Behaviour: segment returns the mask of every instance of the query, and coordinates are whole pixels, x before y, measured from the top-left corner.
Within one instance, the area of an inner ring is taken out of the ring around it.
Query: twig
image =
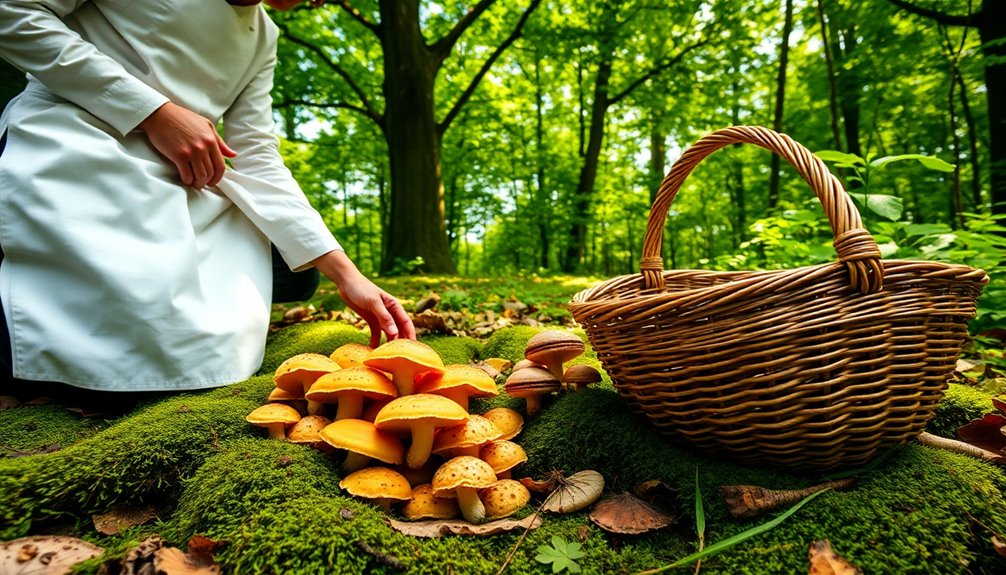
[[[399,571],[406,571],[406,564],[393,555],[387,554],[375,549],[370,545],[363,541],[357,541],[356,544],[359,549],[375,558],[375,559],[386,566]]]
[[[840,489],[850,486],[855,482],[855,478],[849,478],[829,482],[801,489],[785,490],[774,490],[754,485],[733,485],[721,486],[719,489],[732,516],[739,519],[756,517],[762,513],[785,505],[797,502],[812,494],[825,489]]]
[[[945,438],[926,432],[922,432],[915,440],[920,444],[929,447],[951,451],[979,459],[988,462],[1000,464],[1006,463],[1006,456],[987,450],[978,447],[962,441]]]
[[[496,575],[501,575],[504,571],[531,528],[536,523],[534,518],[532,520],[525,529],[509,553],[497,572]],[[540,517],[540,514],[544,505],[544,501],[535,511],[534,516],[535,517]]]

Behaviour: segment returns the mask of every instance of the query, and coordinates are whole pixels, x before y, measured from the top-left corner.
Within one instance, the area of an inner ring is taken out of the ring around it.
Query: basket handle
[[[760,146],[778,154],[792,165],[810,185],[821,202],[828,217],[834,237],[833,245],[840,260],[848,270],[852,287],[865,294],[882,290],[883,271],[880,262],[881,254],[875,240],[863,226],[859,212],[839,181],[829,170],[823,161],[803,146],[783,134],[759,126],[732,126],[706,135],[690,146],[674,164],[660,186],[649,216],[640,267],[646,289],[660,289],[664,288],[663,263],[661,252],[663,231],[669,208],[684,181],[698,163],[717,150],[733,143],[748,143]]]

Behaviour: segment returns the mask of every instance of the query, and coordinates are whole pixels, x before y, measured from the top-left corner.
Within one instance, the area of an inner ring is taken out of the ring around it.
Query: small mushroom
[[[307,402],[302,392],[293,393],[277,387],[272,389],[267,397],[267,403],[280,403],[287,404],[303,414],[307,412]]]
[[[585,345],[579,337],[569,332],[558,330],[545,330],[536,334],[529,339],[525,347],[525,358],[546,367],[557,379],[562,379],[563,369],[563,363],[572,359],[583,353],[585,349]]]
[[[319,415],[309,415],[302,418],[290,428],[287,434],[287,441],[299,444],[306,444],[316,448],[329,447],[321,438],[321,431],[332,422],[326,417]]]
[[[486,463],[477,458],[469,456],[459,456],[448,461],[437,470],[432,482],[435,497],[456,497],[463,516],[469,522],[475,524],[482,523],[485,519],[485,508],[478,495],[478,490],[491,486],[497,479],[490,466]]]
[[[479,458],[488,463],[493,469],[499,479],[509,479],[511,476],[511,470],[518,465],[527,461],[527,455],[521,446],[513,442],[506,440],[497,440],[482,446],[479,452]]]
[[[461,424],[444,428],[437,434],[432,447],[432,452],[442,456],[449,454],[456,456],[461,455],[478,456],[480,447],[499,438],[502,432],[490,421],[481,415],[471,414],[466,421]]]
[[[425,519],[452,519],[461,515],[456,498],[443,498],[434,496],[432,484],[426,483],[412,487],[412,497],[402,509],[403,516],[410,521]]]
[[[392,374],[392,381],[397,388],[400,396],[412,395],[416,377],[429,371],[442,371],[444,367],[442,360],[437,352],[427,345],[419,341],[402,338],[389,341],[373,350],[364,361],[364,365]]]
[[[346,368],[319,377],[306,394],[307,400],[325,404],[338,403],[337,413],[335,419],[361,419],[364,399],[375,400],[390,400],[397,396],[397,389],[383,373],[375,369],[361,365]]]
[[[530,493],[527,488],[518,481],[510,479],[503,479],[479,492],[479,497],[483,504],[485,511],[486,519],[494,519],[508,516],[527,505],[530,500]]]
[[[520,413],[512,409],[503,407],[488,410],[483,416],[493,422],[494,425],[501,430],[502,434],[499,439],[506,440],[514,439],[522,430],[524,421]]]
[[[560,474],[554,475],[559,485],[545,500],[542,507],[545,511],[563,514],[570,513],[583,509],[599,499],[604,487],[604,480],[601,474],[592,470],[585,470],[576,473],[567,478]]]
[[[506,392],[510,397],[522,398],[526,399],[526,409],[528,417],[533,417],[540,409],[542,396],[561,390],[561,381],[546,369],[535,367],[530,367],[511,373],[504,386]]]
[[[282,362],[276,371],[273,380],[276,386],[291,393],[305,395],[315,381],[324,374],[334,372],[342,368],[328,357],[317,353],[305,353],[293,356]],[[308,400],[308,413],[314,415],[323,413],[324,405]]]
[[[414,394],[397,398],[388,403],[376,416],[374,423],[379,429],[396,433],[409,433],[413,439],[406,455],[406,464],[413,469],[423,465],[430,456],[434,440],[434,432],[436,428],[458,425],[468,419],[468,413],[454,402],[444,397],[430,394]]]
[[[606,497],[596,504],[588,516],[593,522],[606,531],[618,534],[639,534],[665,527],[672,523],[675,519],[654,506],[627,492]]]
[[[366,466],[373,458],[393,465],[402,464],[405,450],[400,440],[393,434],[379,429],[370,422],[353,419],[344,419],[332,422],[321,431],[321,439],[334,448],[347,450],[347,456],[342,465],[343,472],[353,472]]]
[[[390,469],[382,467],[371,467],[355,471],[348,475],[339,482],[339,487],[354,496],[370,500],[378,505],[387,513],[394,502],[410,500],[413,491],[407,480],[400,474]]]
[[[470,397],[489,397],[498,395],[498,389],[494,380],[485,371],[473,366],[458,364],[445,365],[443,372],[429,372],[426,376],[422,377],[415,387],[416,393],[430,393],[446,397],[457,403],[468,412]]]
[[[589,385],[603,381],[599,371],[592,366],[586,365],[571,365],[564,371],[562,382],[566,389],[577,391],[584,391]]]
[[[512,366],[511,372],[531,367],[545,367],[528,359],[522,359]]]
[[[254,410],[246,417],[246,421],[254,425],[268,429],[270,439],[281,440],[286,440],[285,428],[298,422],[301,418],[301,414],[293,408],[287,405],[278,403],[270,403],[259,407]]]
[[[363,365],[364,359],[374,350],[367,345],[353,342],[342,345],[331,353],[329,357],[343,368]]]

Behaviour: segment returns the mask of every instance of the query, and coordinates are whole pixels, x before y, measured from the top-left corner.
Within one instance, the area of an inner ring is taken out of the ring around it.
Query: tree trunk
[[[540,247],[539,265],[541,269],[545,270],[549,269],[549,246],[551,205],[546,187],[546,176],[544,152],[544,100],[540,74],[541,60],[540,54],[536,53],[534,78],[535,82],[535,103],[536,123],[535,127],[536,161],[535,187],[537,212],[536,216]]]
[[[832,52],[829,40],[828,30],[823,3],[825,0],[818,0],[817,5],[817,9],[823,44],[822,43],[826,63],[829,86],[829,103],[832,137],[835,150],[842,150],[842,145],[839,124],[839,117],[837,99],[837,91]]]
[[[420,257],[425,261],[422,267],[425,272],[455,274],[456,269],[450,255],[445,226],[443,187],[441,176],[440,139],[434,113],[434,83],[437,67],[432,58],[420,29],[418,0],[381,0],[380,5],[381,23],[384,29],[381,38],[383,51],[385,111],[383,128],[387,139],[391,174],[391,211],[382,272],[388,272],[405,262]]]
[[[783,31],[780,46],[779,68],[778,68],[773,128],[777,132],[782,132],[786,80],[789,52],[789,38],[792,30],[793,14],[793,0],[786,0]],[[780,181],[779,172],[781,166],[780,162],[781,158],[778,154],[772,154],[770,168],[770,180],[767,201],[768,210],[773,210],[778,206]]]
[[[1006,3],[1001,0],[985,0],[978,18],[980,36],[985,64],[985,76],[990,134],[989,150],[992,211],[997,217],[998,225],[1006,226]]]
[[[832,54],[835,59],[836,69],[841,71],[836,75],[838,101],[844,127],[846,145],[849,153],[862,156],[860,141],[859,121],[860,115],[860,97],[862,86],[858,70],[855,66],[844,68],[843,63],[852,59],[857,46],[855,24],[850,24],[846,28],[834,17],[829,20],[832,43]]]
[[[971,110],[966,88],[961,74],[957,74],[956,79],[960,93],[960,98],[963,116],[967,127],[969,147],[969,160],[972,170],[971,186],[972,204],[972,209],[977,213],[981,211],[982,204],[981,187],[981,177],[978,152],[976,131],[973,116]]]

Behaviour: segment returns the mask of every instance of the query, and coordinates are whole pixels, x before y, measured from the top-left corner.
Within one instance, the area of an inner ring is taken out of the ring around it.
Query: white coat
[[[270,239],[293,270],[339,246],[280,160],[273,128],[270,94],[276,57],[277,30],[261,6],[236,7],[223,0],[0,0],[0,56],[29,73],[29,87],[10,103],[0,119],[0,132],[7,131],[7,146],[0,156],[0,243],[6,255],[0,268],[0,295],[11,336],[15,378],[55,381],[91,389],[124,391],[193,389],[217,386],[248,378],[261,364],[270,311],[271,291]],[[238,154],[217,190],[196,190],[180,185],[176,168],[153,149],[136,125],[168,100],[224,125],[224,139]]]

